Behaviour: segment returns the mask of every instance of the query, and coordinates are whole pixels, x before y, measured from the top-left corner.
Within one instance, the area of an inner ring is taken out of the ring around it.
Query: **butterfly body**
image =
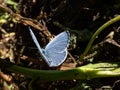
[[[67,49],[69,41],[69,33],[66,31],[63,32],[56,36],[53,40],[48,43],[44,49],[41,48],[34,34],[31,29],[32,28],[29,28],[31,36],[32,36],[32,38],[36,45],[41,55],[46,62],[49,66],[50,67],[56,67],[60,65],[64,62],[66,58],[68,53],[67,54]]]
[[[45,52],[44,48],[43,50],[43,54],[42,52],[43,55],[42,56],[43,58],[49,66],[52,67],[52,66],[51,63],[52,65],[52,60],[48,54],[49,53]],[[46,61],[46,60],[47,60],[48,61]]]

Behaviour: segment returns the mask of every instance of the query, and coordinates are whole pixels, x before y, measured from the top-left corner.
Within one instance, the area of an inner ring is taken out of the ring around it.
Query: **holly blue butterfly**
[[[68,51],[67,53],[67,49],[70,37],[69,36],[69,32],[67,31],[65,31],[57,35],[53,40],[48,43],[44,49],[42,48],[41,47],[38,42],[37,39],[34,34],[31,28],[29,26],[29,30],[33,40],[37,47],[41,55],[48,65],[50,67],[56,67],[60,65],[64,62],[67,57]]]

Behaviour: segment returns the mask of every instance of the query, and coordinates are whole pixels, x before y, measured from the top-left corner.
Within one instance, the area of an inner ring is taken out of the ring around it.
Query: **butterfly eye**
[[[45,54],[47,53],[45,51],[44,48],[42,52]]]

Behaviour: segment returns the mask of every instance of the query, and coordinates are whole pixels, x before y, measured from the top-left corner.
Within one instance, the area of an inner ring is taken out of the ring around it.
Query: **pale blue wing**
[[[37,47],[40,53],[41,55],[42,53],[42,49],[39,44],[36,37],[35,36],[33,32],[29,26],[30,35],[31,35],[33,40]]]
[[[52,60],[51,64],[48,66],[52,67],[56,67],[62,64],[65,60],[67,56],[67,50],[66,50],[62,52],[53,52],[50,54],[49,55]]]
[[[69,33],[67,32],[63,32],[58,35],[46,46],[44,51],[47,53],[48,57],[49,58],[50,58],[52,62],[51,61],[51,65],[48,66],[55,67],[53,66],[58,66],[64,62],[67,56],[67,48],[69,41]]]
[[[69,41],[69,32],[65,31],[66,32],[63,32],[58,35],[49,43],[47,45],[45,48],[45,51],[48,51],[46,52],[50,51],[54,51],[58,52],[63,51],[67,48]]]
[[[33,40],[39,51],[41,55],[48,65],[50,66],[50,65],[52,61],[51,59],[48,59],[48,57],[44,50],[41,48],[37,40],[37,39],[34,34],[31,28],[29,26],[30,35],[31,35]]]

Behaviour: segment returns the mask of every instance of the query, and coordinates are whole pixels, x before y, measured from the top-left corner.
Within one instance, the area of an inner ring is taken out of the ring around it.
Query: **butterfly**
[[[51,41],[44,47],[46,48],[41,48],[41,47],[38,42],[37,39],[34,34],[31,28],[29,26],[30,35],[31,35],[33,40],[37,47],[40,53],[40,54],[45,61],[48,65],[50,67],[56,67],[60,65],[64,62],[67,57],[68,52],[67,49],[69,42],[70,37],[68,36],[70,36],[68,31],[65,31],[59,34]]]

